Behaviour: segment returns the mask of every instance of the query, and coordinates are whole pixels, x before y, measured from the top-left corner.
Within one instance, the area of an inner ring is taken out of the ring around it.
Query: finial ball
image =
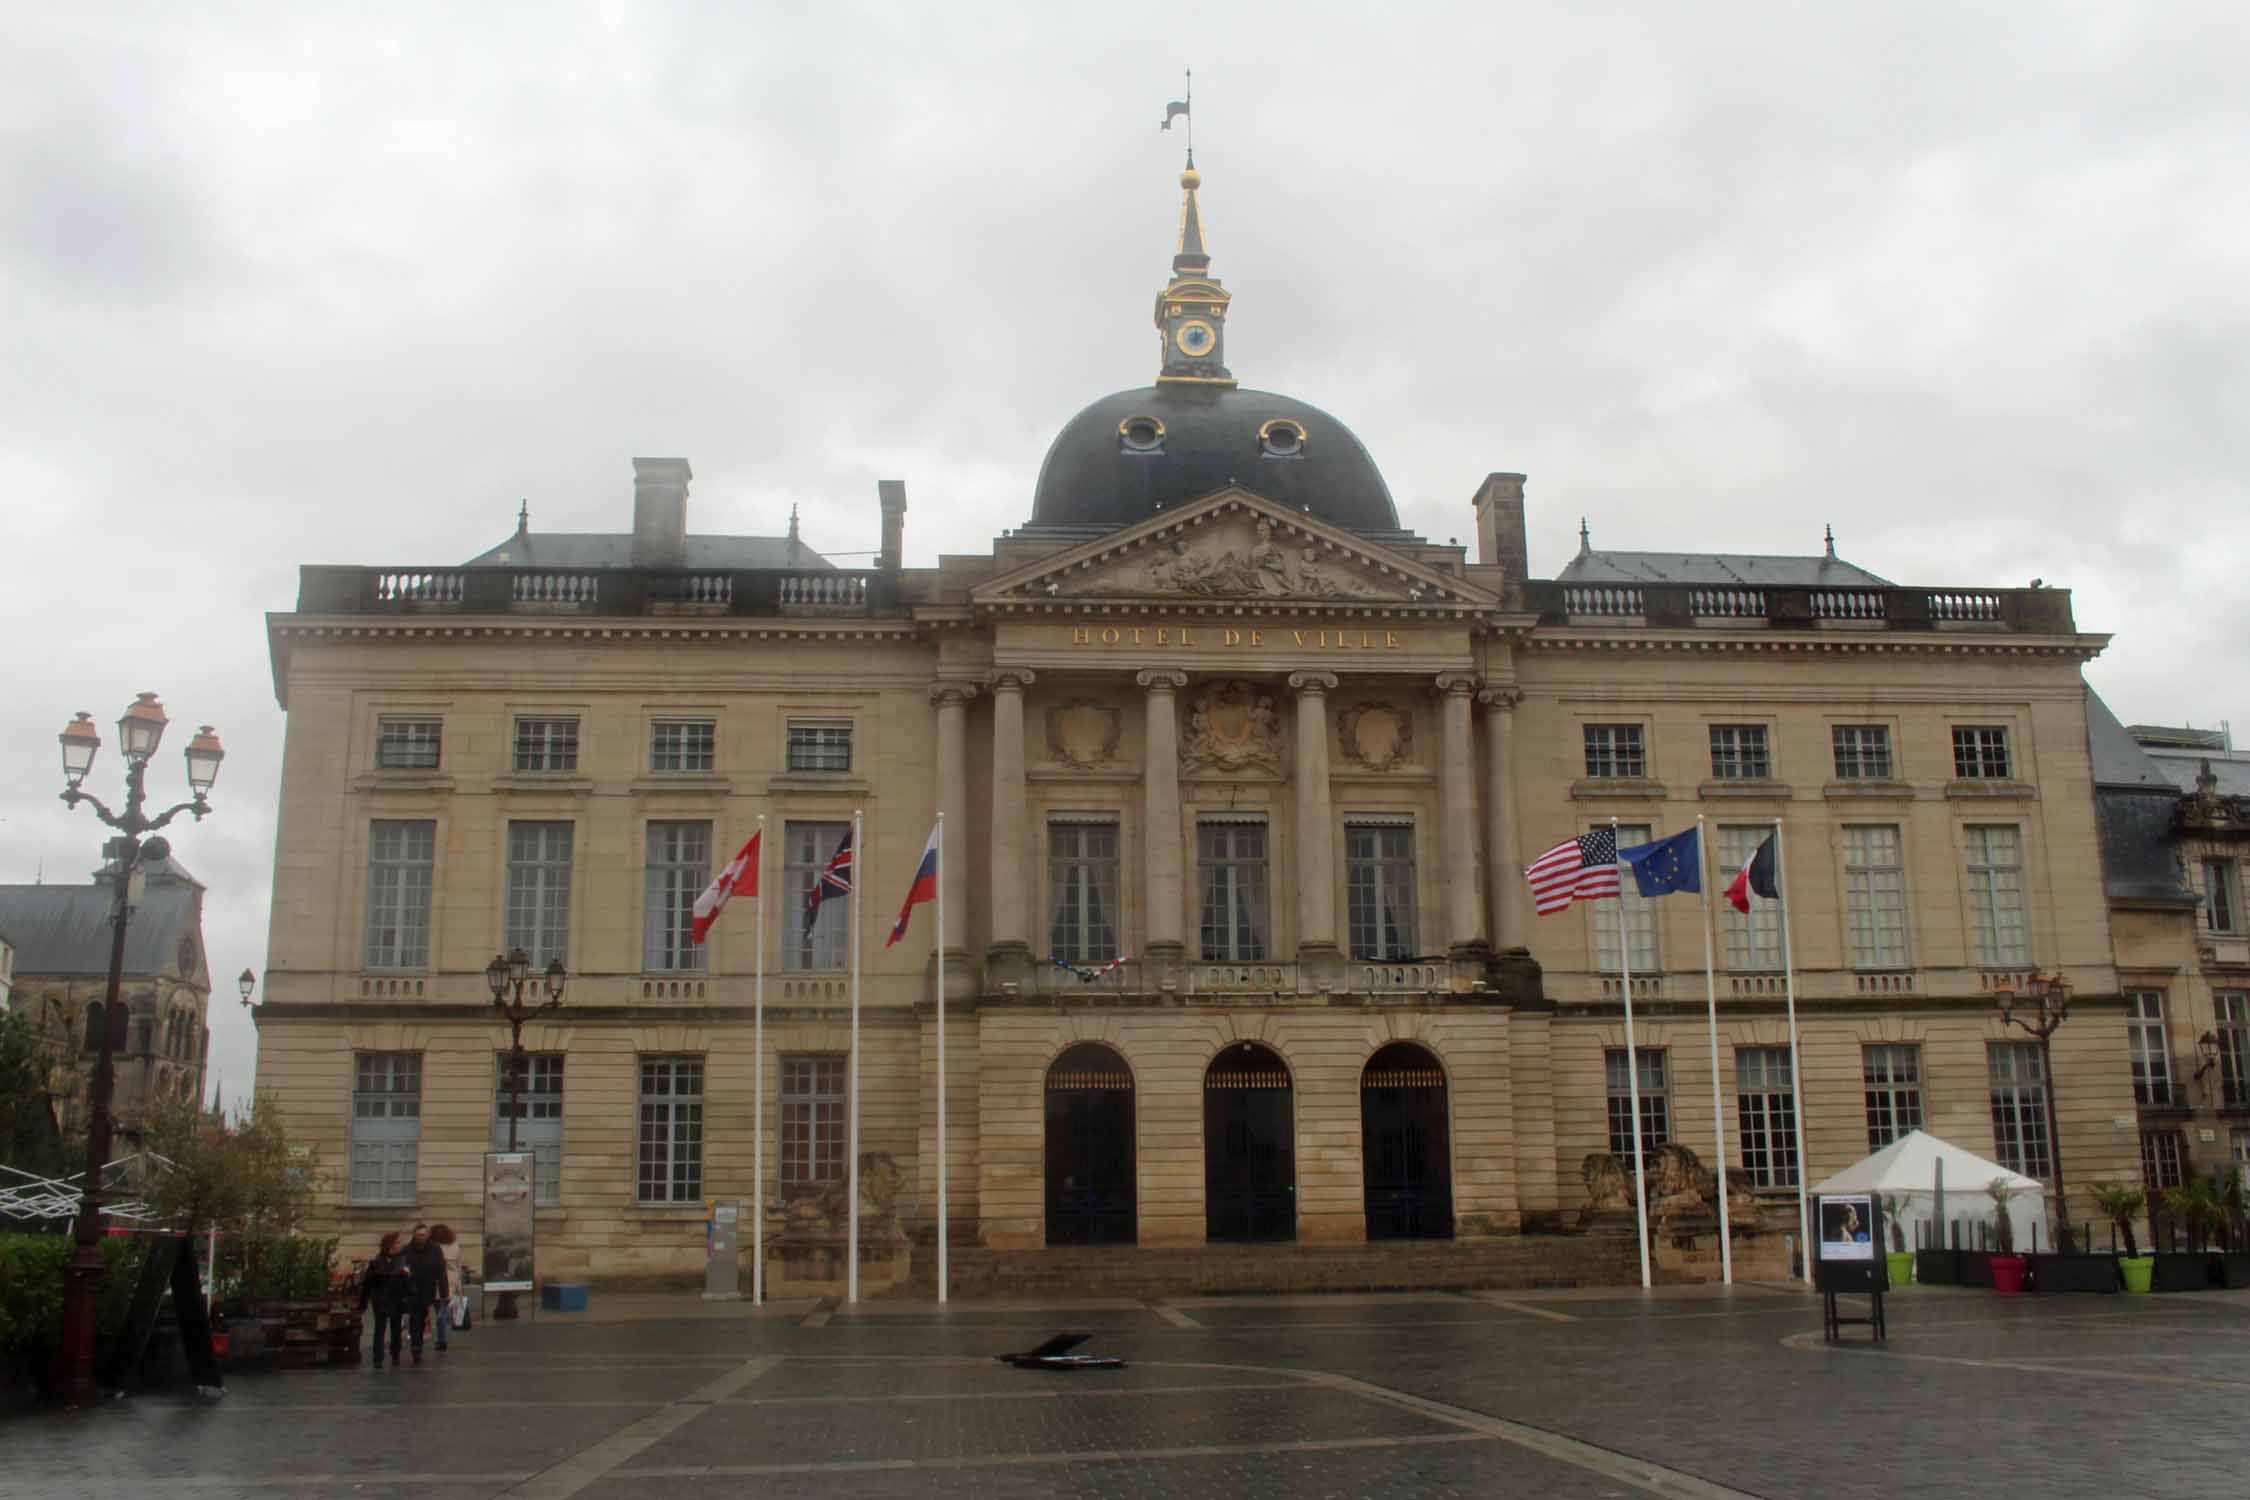
[[[1180,183],[1183,189],[1194,190],[1200,186],[1200,173],[1192,167],[1183,170],[1180,179]]]

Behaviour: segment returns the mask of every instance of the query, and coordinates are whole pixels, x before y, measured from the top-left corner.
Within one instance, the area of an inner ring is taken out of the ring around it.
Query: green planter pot
[[[2124,1290],[2130,1294],[2147,1294],[2151,1292],[2155,1263],[2154,1256],[2119,1256],[2118,1265],[2123,1278]]]
[[[1887,1252],[1885,1256],[1890,1287],[1895,1290],[1912,1283],[1916,1256],[1914,1252]]]

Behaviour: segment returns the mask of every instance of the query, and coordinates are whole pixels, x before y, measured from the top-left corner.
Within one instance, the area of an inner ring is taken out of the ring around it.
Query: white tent
[[[2042,1183],[1916,1129],[1811,1189],[1814,1194],[1874,1193],[1897,1199],[1906,1245],[1911,1249],[1925,1242],[1942,1245],[1950,1242],[1942,1229],[1933,1230],[1938,1164],[1943,1163],[1944,1219],[1962,1225],[1962,1248],[1976,1248],[1974,1223],[1991,1221],[1993,1205],[1987,1190],[1993,1179],[2003,1179],[2018,1191],[2008,1204],[2018,1253],[2029,1253],[2035,1224],[2038,1228],[2040,1251],[2051,1249],[2051,1231],[2044,1218],[2044,1188]]]

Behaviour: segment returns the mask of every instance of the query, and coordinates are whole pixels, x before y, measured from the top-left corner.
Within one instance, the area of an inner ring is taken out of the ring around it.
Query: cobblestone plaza
[[[238,1378],[220,1403],[161,1391],[83,1411],[0,1419],[0,1492],[16,1499],[150,1494],[326,1496],[1105,1496],[1890,1496],[1924,1483],[1971,1495],[2240,1497],[2250,1468],[2240,1418],[2250,1386],[2250,1295],[2022,1300],[1925,1288],[1891,1297],[1888,1346],[1822,1347],[1816,1300],[1786,1287],[1524,1292],[933,1305],[705,1304],[691,1298],[600,1298],[592,1316],[479,1325],[444,1358],[378,1373],[365,1367]],[[1128,1357],[1127,1370],[1060,1375],[1010,1370],[990,1358],[1061,1328],[1092,1331],[1091,1347]]]

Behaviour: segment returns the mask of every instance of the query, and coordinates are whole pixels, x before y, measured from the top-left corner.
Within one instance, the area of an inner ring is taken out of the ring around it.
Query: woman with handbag
[[[443,1222],[430,1226],[429,1237],[432,1243],[439,1247],[445,1263],[446,1283],[450,1296],[436,1303],[436,1347],[440,1353],[448,1349],[447,1328],[468,1328],[468,1300],[463,1279],[462,1256],[456,1233]]]

